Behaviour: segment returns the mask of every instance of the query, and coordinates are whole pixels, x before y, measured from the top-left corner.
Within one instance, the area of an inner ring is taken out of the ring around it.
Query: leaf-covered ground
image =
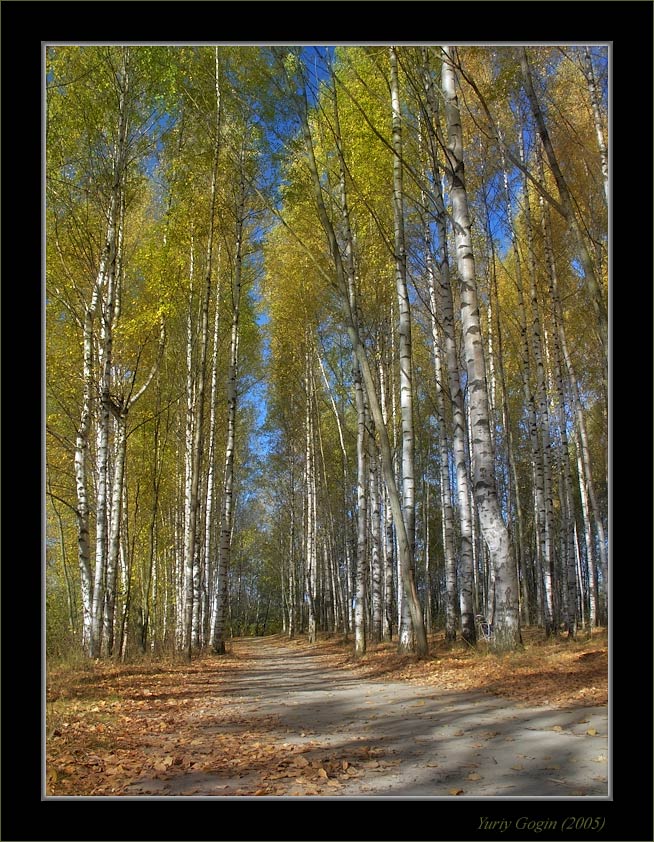
[[[369,707],[375,703],[374,682],[406,682],[439,690],[501,695],[520,706],[545,706],[553,710],[604,705],[607,700],[607,639],[599,632],[589,641],[544,641],[538,631],[526,630],[524,651],[498,658],[481,647],[476,653],[457,646],[448,649],[440,636],[432,639],[432,655],[424,660],[397,655],[392,644],[371,649],[362,659],[354,660],[349,645],[340,639],[322,640],[312,648],[303,640],[290,642],[281,638],[267,642],[267,660],[276,645],[305,658],[316,687],[320,686],[321,671],[361,687],[361,736],[339,749],[322,737],[318,726],[292,729],[280,722],[279,712],[265,713],[266,677],[252,696],[252,683],[260,673],[261,653],[245,642],[234,642],[227,657],[203,656],[190,665],[167,661],[120,665],[97,663],[76,668],[51,666],[47,678],[47,733],[46,756],[47,792],[51,795],[119,795],[174,794],[173,785],[184,784],[178,795],[207,794],[207,780],[211,780],[211,795],[346,795],[367,776],[390,774],[403,760],[396,752],[364,738],[366,729],[380,714]],[[467,766],[467,776],[483,772],[481,756]],[[572,733],[568,719],[548,730]],[[577,715],[575,728],[591,736],[590,730]],[[460,786],[469,787],[477,778],[466,777]],[[300,694],[297,711],[305,704]],[[302,672],[296,690],[302,687]]]
[[[585,632],[576,640],[561,638],[546,640],[541,629],[531,627],[522,630],[524,650],[500,656],[491,653],[486,643],[480,642],[476,651],[460,641],[453,646],[445,642],[443,633],[430,637],[430,655],[425,659],[418,659],[414,656],[398,654],[394,642],[371,646],[363,657],[356,659],[342,638],[318,641],[321,650],[334,655],[332,663],[342,665],[369,679],[394,680],[407,680],[423,685],[436,685],[445,689],[465,691],[474,690],[503,696],[528,705],[545,705],[556,708],[603,705],[608,704],[608,657],[606,632],[602,629],[595,630],[590,638]],[[293,645],[307,647],[305,640],[294,640]]]

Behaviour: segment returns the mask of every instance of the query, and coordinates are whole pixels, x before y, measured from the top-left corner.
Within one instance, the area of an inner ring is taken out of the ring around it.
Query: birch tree
[[[219,553],[216,571],[216,580],[211,637],[213,651],[218,654],[225,653],[225,624],[227,604],[227,580],[231,549],[233,526],[233,506],[234,462],[237,404],[238,394],[237,385],[239,350],[239,335],[245,219],[246,211],[246,192],[243,153],[241,148],[239,166],[239,182],[235,213],[236,217],[234,259],[231,292],[231,306],[232,312],[229,363],[227,378],[227,435],[225,454]]]
[[[463,140],[455,83],[455,72],[451,57],[451,48],[443,47],[442,84],[445,103],[445,115],[448,132],[446,151],[457,255],[457,264],[461,282],[461,313],[469,391],[472,439],[473,485],[481,526],[492,560],[495,576],[496,600],[494,616],[495,625],[494,646],[498,649],[512,649],[521,644],[519,620],[517,577],[507,530],[499,508],[494,472],[494,461],[490,438],[489,415],[483,348],[481,342],[474,259],[470,229],[470,221],[464,175]]]

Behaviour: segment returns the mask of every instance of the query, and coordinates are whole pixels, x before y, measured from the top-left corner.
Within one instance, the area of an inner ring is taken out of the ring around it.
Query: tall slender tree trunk
[[[552,333],[552,351],[558,408],[558,421],[560,441],[560,457],[562,469],[559,478],[561,501],[561,559],[564,588],[563,598],[564,612],[563,620],[568,636],[574,638],[576,634],[576,577],[574,551],[572,499],[572,478],[567,430],[565,389],[563,377],[560,341],[562,325],[562,314],[559,301],[557,272],[552,239],[549,210],[541,201],[542,224],[546,258],[549,296],[552,303],[554,329]]]
[[[227,378],[227,438],[226,443],[220,541],[215,585],[213,625],[211,635],[213,651],[217,654],[225,654],[225,627],[228,591],[228,575],[231,553],[233,517],[234,458],[236,439],[236,425],[238,392],[237,388],[239,349],[240,311],[243,253],[243,239],[245,216],[245,175],[243,171],[244,163],[241,158],[240,167],[240,180],[236,219],[236,238],[232,287],[232,315],[229,364]]]
[[[516,575],[521,586],[520,577],[521,567],[523,563],[523,534],[518,479],[514,456],[512,428],[508,402],[504,357],[504,345],[497,280],[497,257],[492,233],[490,213],[485,192],[484,201],[486,217],[487,238],[490,246],[489,309],[489,322],[492,321],[493,333],[497,350],[497,363],[493,370],[493,378],[497,370],[499,401],[501,405],[501,428],[503,432],[506,455],[506,474],[509,533],[513,540],[512,517],[514,509],[516,513],[518,540],[518,553],[516,557]],[[498,456],[499,445],[496,437],[493,448]],[[516,249],[515,257],[519,265],[519,255]],[[512,225],[512,220],[509,212],[509,224]],[[520,605],[522,617],[523,598]],[[493,352],[489,346],[489,355]]]
[[[186,597],[189,592],[185,582],[192,580],[192,555],[190,551],[191,498],[194,431],[196,415],[196,382],[194,376],[193,353],[194,338],[193,323],[195,268],[195,245],[193,232],[191,235],[189,262],[189,276],[188,309],[186,323],[186,414],[184,432],[184,487],[183,532],[181,547],[181,557],[180,572],[181,588],[178,601],[179,611],[179,644],[181,648],[184,635],[183,625],[185,612]],[[191,569],[187,572],[187,563],[191,559]]]
[[[423,519],[424,535],[425,559],[425,581],[426,597],[424,605],[424,615],[426,632],[428,636],[432,634],[433,630],[433,612],[432,608],[433,600],[433,587],[434,577],[432,567],[431,542],[430,521],[431,523],[430,488],[429,481],[423,482],[424,515]]]
[[[584,69],[584,73],[588,86],[590,99],[593,112],[594,123],[600,156],[601,169],[603,178],[605,200],[608,206],[609,192],[608,161],[608,153],[602,125],[599,99],[591,55],[589,47],[585,45],[583,59]]]
[[[529,338],[523,288],[522,261],[519,250],[513,214],[506,164],[502,153],[503,180],[507,213],[515,270],[515,282],[518,306],[517,311],[520,334],[521,370],[521,377],[528,424],[532,467],[534,503],[534,518],[538,527],[544,529],[545,516],[543,466],[539,440],[534,398],[531,386],[531,367]],[[527,622],[529,618],[529,597],[527,585],[527,570],[520,505],[518,478],[514,460],[512,467],[516,492],[516,503],[518,510],[518,520],[520,551],[520,562],[522,577],[524,615]],[[530,240],[530,264],[532,275],[535,274],[535,261],[533,257],[533,245]],[[535,568],[541,570],[542,559],[538,556],[535,560]],[[542,542],[538,541],[536,547],[540,547]],[[525,192],[529,189],[525,183]]]
[[[384,601],[382,637],[384,641],[391,641],[393,632],[394,600],[393,598],[394,584],[393,572],[394,566],[394,552],[395,542],[393,528],[393,518],[387,491],[384,486],[382,495],[383,517],[383,581]],[[384,371],[384,363],[380,354],[378,367],[381,407],[383,424],[387,429],[388,421],[388,412],[386,388],[386,377]]]
[[[289,638],[293,638],[297,632],[298,627],[297,616],[297,604],[295,578],[295,572],[296,562],[295,555],[296,521],[295,493],[294,470],[295,447],[292,445],[291,454],[290,493],[290,510],[289,539],[288,550],[286,554],[288,575],[287,580],[288,626],[287,631]]]
[[[156,594],[156,557],[158,533],[156,527],[159,514],[159,504],[162,473],[162,465],[160,439],[161,417],[161,394],[157,387],[156,394],[156,410],[153,423],[152,466],[152,505],[150,513],[149,530],[149,548],[147,564],[141,589],[141,604],[139,612],[140,620],[139,648],[142,653],[146,653],[151,617],[155,614],[151,609],[152,593]]]
[[[105,654],[109,657],[113,654],[114,642],[114,627],[116,592],[116,580],[120,541],[120,529],[122,514],[122,508],[127,441],[126,420],[124,413],[119,413],[115,421],[116,434],[115,438],[114,471],[111,501],[105,596],[103,635],[103,647]]]
[[[464,175],[462,130],[455,88],[455,76],[451,58],[451,48],[443,47],[442,78],[448,136],[446,151],[453,211],[458,268],[461,281],[461,314],[470,400],[472,440],[473,484],[481,528],[491,557],[495,578],[494,647],[499,650],[513,649],[521,644],[519,616],[518,582],[507,529],[502,517],[497,496],[489,423],[489,413],[483,349],[481,341],[474,258],[470,228],[470,221]]]
[[[317,530],[316,469],[314,409],[313,405],[314,387],[312,374],[313,352],[308,330],[305,336],[306,351],[305,372],[305,528],[305,591],[307,598],[308,620],[308,639],[310,643],[315,643],[317,639],[318,614],[317,609],[317,586],[318,582],[317,567],[318,556],[317,545],[318,539]]]
[[[366,652],[366,636],[365,617],[366,595],[367,537],[368,518],[367,513],[368,498],[366,486],[368,479],[368,448],[366,420],[366,407],[359,363],[355,357],[354,379],[355,403],[357,414],[357,544],[354,629],[355,633],[355,651],[359,656]]]
[[[380,550],[380,516],[378,470],[378,458],[374,443],[371,439],[369,458],[369,475],[370,479],[369,492],[370,524],[370,542],[371,552],[370,556],[371,584],[371,613],[370,636],[373,643],[380,643],[382,635],[382,574]]]
[[[113,358],[113,333],[118,312],[121,233],[121,221],[122,195],[127,164],[129,72],[129,48],[123,48],[121,67],[116,76],[118,100],[118,132],[112,155],[112,185],[109,203],[107,231],[97,284],[100,298],[100,335],[98,341],[98,370],[99,412],[97,426],[97,450],[96,463],[97,469],[95,570],[91,614],[90,656],[96,658],[101,655],[102,628],[107,567],[109,504],[109,444],[112,401],[111,393]]]
[[[553,506],[552,487],[549,406],[543,348],[543,340],[539,309],[537,287],[537,264],[535,248],[535,236],[529,194],[525,183],[524,206],[529,262],[529,300],[532,347],[536,372],[536,395],[537,411],[535,415],[538,455],[535,472],[535,490],[539,536],[540,557],[542,562],[538,576],[542,584],[542,620],[547,635],[552,634],[555,629],[553,584],[552,580],[553,560]]]
[[[456,477],[456,488],[458,497],[460,544],[459,575],[459,590],[461,629],[462,638],[471,645],[476,645],[476,631],[474,619],[475,567],[473,548],[473,521],[470,501],[471,497],[466,450],[466,426],[463,391],[461,386],[455,329],[453,296],[450,275],[446,212],[441,187],[440,169],[437,151],[439,142],[437,129],[438,123],[438,99],[429,65],[429,52],[422,48],[423,80],[430,119],[427,123],[428,146],[434,178],[434,200],[436,212],[436,228],[438,235],[438,251],[437,294],[431,310],[440,314],[444,345],[444,364],[452,411],[452,446]]]
[[[582,628],[586,628],[586,580],[583,574],[577,526],[576,521],[574,525],[575,555],[577,579],[578,587],[580,616]]]
[[[404,228],[403,167],[402,134],[396,47],[389,47],[390,67],[390,80],[392,115],[393,171],[393,199],[395,276],[398,304],[398,323],[400,378],[400,405],[402,436],[402,488],[404,519],[412,558],[415,563],[415,467],[414,444],[413,392],[411,312],[407,284],[405,233]],[[408,651],[414,649],[413,638],[414,631],[406,623],[400,631],[400,648]]]
[[[82,644],[84,651],[91,655],[92,625],[92,606],[93,584],[91,565],[89,499],[88,501],[88,477],[91,422],[93,407],[93,320],[97,306],[98,290],[96,286],[90,306],[86,309],[83,325],[83,393],[80,420],[76,435],[74,461],[77,503],[76,512],[78,543],[78,562],[79,566],[82,603]]]
[[[586,560],[589,584],[588,588],[589,596],[589,620],[591,628],[598,624],[599,610],[599,603],[596,579],[595,552],[589,509],[588,493],[581,449],[577,433],[577,455],[578,477],[582,510],[582,516],[584,528],[584,537],[586,549]]]
[[[425,231],[426,249],[426,261],[429,295],[432,338],[432,349],[435,379],[437,420],[438,426],[438,455],[442,522],[443,526],[443,543],[446,585],[446,619],[445,638],[449,641],[455,641],[458,617],[458,586],[454,539],[453,511],[449,465],[449,451],[446,430],[445,404],[443,392],[444,381],[442,368],[440,340],[436,315],[439,311],[436,295],[429,230],[427,226]]]
[[[357,545],[355,580],[355,596],[354,619],[355,651],[358,656],[366,652],[366,584],[368,509],[367,484],[369,480],[368,473],[368,451],[367,410],[359,360],[354,353],[353,364],[353,371],[355,402],[357,417]],[[347,198],[345,163],[341,145],[340,126],[336,98],[334,104],[335,125],[337,134],[337,147],[339,154],[339,184],[345,242],[345,270],[347,281],[348,305],[357,330],[359,326],[359,309],[356,290],[354,251]]]
[[[380,439],[383,472],[390,499],[397,536],[401,568],[402,585],[408,604],[414,629],[416,652],[420,655],[427,655],[428,648],[423,619],[414,578],[412,552],[404,521],[402,505],[394,475],[392,454],[387,430],[384,425],[375,382],[370,366],[366,350],[361,338],[355,312],[351,309],[348,278],[343,263],[335,231],[325,206],[308,120],[308,105],[305,87],[302,102],[297,109],[302,122],[306,153],[313,186],[314,197],[322,227],[328,239],[330,254],[335,268],[337,283],[345,313],[346,329],[360,367],[372,418]]]
[[[220,310],[220,277],[218,277],[215,300],[211,369],[210,412],[208,438],[207,485],[205,511],[203,590],[202,595],[202,635],[205,646],[208,642],[210,633],[211,610],[213,591],[213,572],[212,557],[214,533],[213,524],[215,490],[216,482],[215,474],[216,460],[216,416],[218,373],[218,353]],[[220,260],[221,250],[219,244],[218,261],[218,274],[220,271]]]
[[[348,528],[347,501],[349,481],[348,476],[348,458],[343,431],[343,427],[334,396],[321,358],[318,353],[317,357],[336,423],[339,437],[342,465],[342,489],[343,525],[342,538],[344,546],[344,556],[347,552],[347,536]],[[335,627],[343,624],[343,631],[346,636],[348,631],[347,611],[345,606],[346,600],[336,563],[331,563],[330,567],[332,579],[332,589],[335,600]],[[333,532],[335,527],[332,516],[331,524]],[[335,550],[335,540],[331,551]]]
[[[195,412],[191,458],[191,471],[189,521],[187,529],[184,555],[185,563],[185,596],[183,622],[183,650],[186,660],[191,660],[193,646],[199,644],[198,614],[197,610],[199,552],[198,527],[200,516],[200,505],[199,494],[202,463],[204,424],[206,367],[209,331],[209,312],[212,284],[218,169],[221,145],[221,105],[220,72],[217,46],[215,52],[215,130],[209,210],[209,225],[205,263],[205,282],[201,308],[200,338],[195,401]]]

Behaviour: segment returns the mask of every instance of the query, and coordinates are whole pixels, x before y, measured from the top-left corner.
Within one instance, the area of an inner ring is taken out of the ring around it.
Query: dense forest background
[[[346,633],[361,653],[371,641],[395,639],[402,650],[424,653],[435,628],[474,645],[487,619],[496,649],[515,649],[526,624],[566,636],[608,622],[608,50],[601,46],[257,47],[56,46],[46,53],[46,626],[48,655],[128,658],[143,653],[221,651],[231,635]]]

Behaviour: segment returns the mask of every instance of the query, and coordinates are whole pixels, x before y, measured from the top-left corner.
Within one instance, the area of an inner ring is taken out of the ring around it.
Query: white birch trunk
[[[590,99],[593,112],[594,123],[600,157],[601,168],[603,179],[605,200],[608,206],[609,194],[608,159],[608,153],[603,131],[600,107],[591,54],[588,46],[584,46],[584,73],[588,86]]]
[[[210,405],[210,413],[208,437],[207,486],[205,512],[203,593],[202,594],[202,617],[201,621],[204,643],[208,641],[210,630],[210,619],[213,590],[211,557],[213,544],[213,513],[215,490],[215,460],[216,414],[218,370],[218,351],[220,302],[220,246],[219,244],[218,261],[218,277],[214,318],[211,370]]]
[[[345,313],[345,320],[347,332],[360,366],[369,406],[375,427],[379,434],[384,476],[390,498],[397,534],[402,573],[402,586],[409,605],[416,641],[416,652],[420,655],[426,654],[428,649],[423,620],[413,574],[413,558],[403,517],[403,510],[394,475],[392,454],[387,431],[384,425],[375,382],[371,370],[366,351],[359,332],[356,314],[351,308],[349,282],[343,263],[335,232],[324,203],[308,120],[308,106],[305,88],[302,102],[299,106],[299,113],[302,123],[307,161],[311,175],[316,205],[322,227],[328,239],[330,253],[335,269],[337,283]]]
[[[313,417],[313,387],[311,374],[312,358],[309,338],[307,334],[306,339],[305,385],[305,505],[305,592],[307,597],[308,617],[308,641],[315,644],[317,637],[316,590],[317,542],[316,513],[315,460],[315,443]]]
[[[191,457],[191,479],[189,520],[185,550],[185,593],[183,631],[183,647],[185,658],[190,662],[194,643],[199,643],[198,614],[196,597],[199,591],[199,554],[198,527],[200,511],[199,499],[200,476],[202,464],[202,442],[205,399],[206,364],[209,332],[209,309],[212,285],[218,169],[221,146],[221,99],[218,51],[216,46],[215,51],[215,130],[210,199],[209,224],[205,264],[206,268],[205,284],[201,312],[199,360],[196,385],[196,412],[194,420],[193,441]]]
[[[439,313],[444,343],[444,365],[452,408],[452,443],[459,508],[460,545],[459,586],[461,628],[462,638],[472,645],[476,644],[476,629],[474,619],[475,574],[469,480],[466,453],[466,425],[463,394],[461,387],[454,319],[454,304],[449,269],[446,214],[441,187],[440,167],[438,162],[436,128],[438,121],[438,99],[429,68],[429,52],[422,48],[423,80],[430,119],[427,123],[430,155],[435,187],[433,198],[436,206],[436,226],[438,234],[438,289],[431,311]]]
[[[220,541],[216,577],[213,612],[213,627],[211,631],[212,650],[218,654],[225,654],[225,633],[228,587],[228,574],[231,555],[233,520],[234,459],[236,439],[236,425],[238,394],[237,387],[239,352],[240,307],[242,276],[243,244],[243,233],[245,214],[245,186],[242,160],[240,161],[240,180],[236,227],[236,236],[232,290],[232,316],[229,364],[227,378],[227,436],[225,454]]]
[[[359,655],[365,654],[366,649],[365,604],[366,600],[367,533],[367,507],[368,499],[366,487],[368,476],[368,452],[365,399],[359,363],[355,358],[354,380],[355,402],[357,414],[357,544],[355,606],[354,619],[355,643],[355,652]]]
[[[588,493],[581,449],[577,432],[577,458],[578,478],[582,510],[582,517],[584,529],[584,538],[586,549],[586,561],[588,573],[589,621],[591,629],[597,624],[599,615],[598,606],[598,596],[596,583],[595,550],[590,517]]]
[[[511,239],[515,270],[518,307],[518,320],[520,333],[521,377],[528,425],[532,467],[534,502],[534,517],[537,525],[544,524],[544,491],[542,461],[536,416],[534,398],[531,386],[531,371],[530,348],[526,313],[524,300],[522,266],[515,226],[509,187],[507,170],[502,147],[502,154],[503,179],[509,230]],[[529,618],[529,603],[527,581],[526,559],[522,534],[522,515],[518,510],[518,521],[520,533],[520,560],[522,575],[523,597],[522,601],[526,622]],[[529,240],[531,274],[535,275],[535,262],[532,239]],[[520,509],[518,480],[514,461],[513,466],[517,508]],[[543,563],[538,552],[535,561],[535,566],[539,571]],[[525,194],[529,187],[525,184]],[[537,548],[541,547],[538,541]]]
[[[468,206],[463,167],[463,139],[455,87],[455,80],[451,49],[444,46],[442,71],[446,121],[448,129],[447,154],[457,253],[457,263],[461,280],[461,313],[470,399],[470,411],[473,435],[472,442],[473,484],[481,527],[492,561],[495,578],[494,647],[500,650],[516,648],[520,643],[518,583],[507,529],[502,517],[497,497],[489,423],[489,413],[483,349],[481,341],[474,260]]]
[[[369,492],[370,509],[371,579],[371,617],[370,636],[373,643],[379,643],[382,638],[382,612],[383,608],[382,589],[381,533],[380,512],[380,487],[378,473],[378,456],[374,446],[369,456],[370,485]]]
[[[83,388],[82,407],[75,445],[74,464],[77,503],[76,510],[78,545],[78,562],[79,566],[82,604],[82,647],[87,654],[91,655],[92,600],[93,586],[91,563],[89,530],[90,526],[88,492],[88,479],[89,445],[93,404],[92,392],[93,364],[93,352],[92,329],[96,302],[92,300],[92,305],[86,310],[83,326]]]
[[[563,596],[564,614],[563,621],[569,637],[576,637],[576,577],[574,551],[572,500],[572,478],[567,431],[565,390],[563,378],[560,337],[563,326],[556,266],[548,208],[541,204],[542,221],[549,288],[549,295],[553,305],[553,316],[554,328],[552,335],[554,374],[558,404],[558,423],[561,442],[561,459],[562,469],[559,481],[561,500],[561,556],[564,590]]]
[[[585,585],[585,579],[583,575],[580,548],[576,520],[574,526],[574,535],[575,545],[574,543],[577,579],[577,588],[579,596],[579,608],[582,628],[586,628]]]
[[[453,642],[456,638],[458,615],[457,607],[458,593],[457,570],[454,543],[453,508],[450,481],[448,446],[446,428],[445,405],[443,391],[443,374],[441,356],[441,346],[436,315],[439,311],[436,296],[429,230],[426,225],[425,236],[425,248],[432,337],[432,349],[435,380],[437,421],[438,425],[438,444],[440,489],[446,588],[446,618],[445,639]]]
[[[402,438],[402,490],[404,517],[412,558],[415,563],[415,476],[412,357],[411,314],[407,283],[405,234],[404,225],[402,134],[396,47],[389,47],[392,118],[393,168],[393,204],[395,276],[398,304],[398,341],[400,376],[400,407]],[[400,648],[409,651],[413,649],[413,629],[409,626],[410,612],[400,631]]]
[[[116,591],[116,581],[117,567],[120,543],[120,529],[121,525],[127,438],[126,419],[124,414],[120,413],[115,420],[116,433],[115,438],[114,471],[109,522],[109,532],[104,613],[103,640],[103,648],[105,653],[109,658],[113,654],[114,640],[114,626]]]
[[[185,468],[182,558],[180,568],[181,588],[178,617],[180,622],[179,631],[179,647],[184,648],[187,625],[190,631],[193,593],[192,589],[194,542],[193,526],[194,518],[193,508],[194,504],[192,491],[194,464],[193,450],[195,438],[195,428],[197,420],[197,393],[193,362],[193,292],[195,271],[194,248],[194,238],[191,234],[189,265],[189,298],[188,302],[186,356],[187,368],[187,404],[185,434],[185,451],[184,460]]]
[[[382,639],[389,642],[392,638],[393,626],[393,605],[394,581],[393,576],[395,543],[393,528],[393,518],[387,491],[384,486],[382,495],[383,513],[383,563],[384,601]],[[388,411],[385,390],[385,379],[383,362],[380,356],[378,365],[382,416],[384,425],[388,425]]]
[[[101,652],[105,589],[107,568],[109,513],[109,443],[112,402],[111,393],[113,358],[113,335],[117,310],[121,235],[120,230],[120,213],[123,206],[122,197],[127,157],[128,104],[129,82],[129,48],[123,48],[121,68],[115,79],[118,97],[118,115],[117,136],[112,155],[112,184],[108,212],[107,232],[97,282],[99,294],[100,334],[98,341],[99,397],[99,411],[97,427],[97,452],[96,457],[98,480],[96,499],[96,537],[95,568],[91,617],[90,655],[94,658],[100,657]]]
[[[553,555],[552,547],[553,535],[553,510],[550,456],[549,412],[545,364],[543,357],[543,342],[537,291],[537,265],[534,242],[534,235],[529,194],[525,183],[524,206],[529,262],[529,299],[532,351],[535,362],[537,412],[534,413],[538,450],[535,472],[535,492],[541,564],[538,580],[542,582],[542,620],[547,636],[554,632],[554,603],[552,579]],[[533,435],[532,431],[532,453],[535,457]]]

